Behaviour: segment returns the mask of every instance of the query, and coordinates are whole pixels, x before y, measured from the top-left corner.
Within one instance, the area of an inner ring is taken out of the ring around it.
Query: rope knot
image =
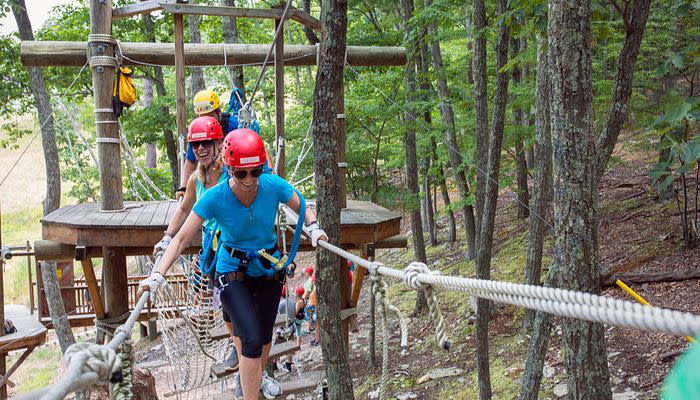
[[[414,290],[424,290],[431,286],[425,283],[420,282],[418,279],[418,274],[429,274],[433,273],[428,267],[427,265],[421,262],[417,262],[413,261],[407,266],[404,271],[404,283],[407,288]]]
[[[103,345],[99,345],[92,343],[83,342],[71,345],[66,351],[64,357],[64,364],[68,367],[72,361],[83,362],[82,373],[93,372],[97,374],[99,380],[105,382],[109,381],[113,373],[119,370],[119,365],[117,362],[117,355],[115,351],[108,347]]]

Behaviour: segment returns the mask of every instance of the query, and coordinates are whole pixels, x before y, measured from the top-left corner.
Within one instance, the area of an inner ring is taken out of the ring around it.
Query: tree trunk
[[[313,29],[303,24],[302,28],[304,33],[310,45],[314,45],[320,42],[320,41]],[[302,8],[304,12],[310,13],[310,6],[311,0],[302,0]]]
[[[41,130],[47,180],[46,195],[43,204],[43,214],[47,215],[60,207],[61,189],[60,171],[54,124],[53,111],[50,104],[42,70],[38,67],[29,67],[30,84],[37,110],[37,119]],[[54,262],[42,262],[41,271],[45,289],[47,303],[57,337],[63,353],[75,340],[66,315]],[[24,0],[18,0],[10,3],[18,27],[20,39],[26,41],[34,40],[32,29]]]
[[[166,152],[168,157],[171,173],[173,192],[178,189],[180,180],[179,179],[178,151],[176,142],[172,130],[167,128],[163,129]],[[165,88],[162,67],[153,66],[153,74],[156,87],[156,91],[159,97],[166,97],[167,93]],[[153,22],[150,14],[142,14],[142,20],[145,26],[146,40],[155,44],[155,31]],[[169,108],[166,106],[161,106],[161,113],[166,116],[170,116]]]
[[[151,106],[153,99],[153,84],[152,80],[147,76],[142,82],[143,96],[142,95],[144,109]],[[156,143],[146,143],[146,168],[156,168],[157,164],[157,154]]]
[[[473,34],[472,9],[471,0],[466,0],[465,30],[466,32],[467,41],[466,45],[467,51],[466,53],[467,57],[466,61],[467,67],[466,75],[468,84],[474,84],[473,67],[473,58],[471,54],[473,49],[473,41],[472,32]]]
[[[529,222],[528,245],[528,251],[526,259],[525,276],[525,284],[532,285],[540,285],[543,249],[545,235],[548,231],[549,225],[546,220],[551,200],[552,176],[552,158],[551,140],[549,75],[547,55],[546,33],[538,39],[537,46],[538,55],[537,60],[535,103],[536,116],[535,123],[537,135],[537,140],[535,160],[535,178],[533,186],[532,214]],[[534,311],[527,309],[525,313],[524,328],[526,332],[531,330]]]
[[[529,216],[529,205],[528,176],[527,163],[523,144],[522,129],[516,138],[515,151],[517,182],[517,218],[524,219]],[[513,106],[513,126],[524,126],[523,112],[521,108]],[[512,70],[513,86],[520,86],[522,82],[522,70],[517,64]],[[511,58],[517,57],[520,52],[520,38],[513,37],[511,40]]]
[[[337,120],[338,110],[337,106],[342,95],[346,44],[347,16],[347,2],[343,0],[322,1],[320,21],[323,27],[320,45],[320,54],[314,93],[313,126],[314,153],[318,207],[318,218],[320,225],[324,227],[331,243],[338,245],[340,237],[340,194],[342,189],[338,187]],[[329,251],[321,249],[317,251],[317,265],[336,266],[338,268],[319,268],[317,274],[317,291],[319,311],[319,325],[322,351],[329,388],[329,399],[354,399],[352,379],[348,363],[348,355],[344,340],[344,333],[340,313],[340,267],[344,260]]]
[[[415,118],[416,112],[414,108],[416,88],[415,61],[417,50],[413,26],[410,21],[413,13],[413,0],[400,0],[404,35],[404,44],[407,50],[407,65],[405,77],[406,105],[406,121],[404,139],[406,158],[407,193],[406,200],[406,207],[410,212],[413,249],[416,260],[427,264],[427,259],[422,225],[420,215],[419,199],[420,195],[417,172],[418,168],[416,142],[416,123]],[[419,315],[427,312],[427,301],[422,291],[417,291],[414,315]]]
[[[222,21],[224,29],[222,34],[224,43],[239,43],[239,39],[238,34],[236,18],[232,17],[223,17]],[[238,66],[236,67],[229,67],[227,68],[230,79],[236,87],[243,89],[245,91],[244,71],[242,66]],[[223,0],[222,4],[226,6],[236,7],[236,0]]]
[[[437,210],[436,202],[431,200],[430,189],[430,166],[432,165],[437,174],[432,184],[446,187],[444,180],[442,162],[437,158],[435,139],[431,133],[431,149],[428,157],[425,158],[425,174],[426,183],[424,191],[428,214],[428,222],[426,226],[428,227],[430,244],[435,246],[438,242],[436,218]],[[430,97],[432,90],[428,77],[428,63],[429,56],[427,48],[424,43],[418,43],[419,48],[415,55],[416,64],[421,91],[426,97],[427,101]],[[450,243],[456,242],[456,230],[454,214],[451,210],[447,209],[446,212],[448,216],[450,233]],[[432,123],[431,109],[425,109],[423,112],[423,118],[426,124],[430,127]],[[449,198],[448,196],[445,205],[449,204]]]
[[[483,201],[485,194],[487,178],[489,137],[488,132],[488,109],[487,88],[488,84],[486,52],[486,39],[485,35],[486,25],[486,16],[484,0],[473,0],[474,48],[473,69],[474,89],[473,87],[475,123],[476,155],[476,197],[475,201],[476,209],[476,233],[480,232],[479,224],[481,223],[483,211]]]
[[[445,127],[445,140],[452,167],[456,182],[460,192],[461,199],[464,203],[462,210],[468,247],[468,258],[473,259],[475,255],[475,241],[476,237],[473,206],[467,204],[469,196],[469,187],[462,163],[462,158],[456,136],[455,120],[450,98],[450,94],[443,65],[438,34],[437,24],[432,20],[427,26],[429,41],[428,39],[434,68],[437,80],[438,91],[440,98],[440,104],[439,108]],[[426,8],[431,6],[433,0],[423,0]]]
[[[190,94],[189,99],[193,98],[195,93],[206,88],[203,70],[201,67],[190,67]],[[187,18],[188,23],[189,41],[191,43],[201,43],[201,36],[199,27],[202,17],[198,15],[188,15]],[[196,4],[195,0],[192,4]]]
[[[497,71],[501,71],[497,73],[491,129],[488,148],[487,181],[482,202],[483,206],[482,219],[479,225],[480,229],[477,250],[476,269],[477,279],[490,279],[490,268],[491,260],[499,176],[500,172],[500,158],[503,136],[506,104],[508,93],[508,72],[501,72],[507,61],[508,57],[509,27],[504,23],[500,23],[494,51]],[[490,399],[492,394],[490,382],[489,359],[488,326],[491,308],[491,303],[480,297],[477,301],[477,366],[479,382],[480,399],[485,400]],[[497,0],[497,14],[501,15],[507,11],[507,0]]]
[[[548,22],[549,46],[549,76],[551,80],[551,109],[555,243],[554,262],[557,269],[557,283],[560,288],[600,294],[597,234],[597,213],[596,167],[591,55],[590,2],[576,2],[569,0],[550,0]],[[563,320],[563,340],[570,399],[612,399],[603,325],[569,318]]]
[[[625,22],[625,38],[618,62],[615,79],[615,86],[604,127],[597,140],[595,151],[597,155],[596,164],[596,183],[600,180],[617,141],[623,125],[626,119],[627,109],[631,95],[635,66],[647,20],[649,12],[650,0],[635,0],[629,2],[625,10],[631,10],[631,15],[622,16]]]
[[[46,194],[43,203],[43,212],[45,216],[60,207],[61,191],[61,182],[58,152],[54,127],[54,117],[46,87],[42,69],[38,67],[28,67],[30,84],[34,99],[35,106],[37,110],[37,119],[42,135],[42,144],[45,161],[46,181]],[[24,0],[18,0],[10,3],[18,28],[20,39],[24,41],[34,41],[34,36]]]
[[[445,177],[442,166],[439,167],[437,179],[440,189],[445,211],[448,219],[448,242],[452,244],[456,242],[456,219],[454,213],[450,207],[451,203]],[[437,150],[437,144],[434,138],[431,139],[431,151],[433,159],[437,162],[438,157]]]

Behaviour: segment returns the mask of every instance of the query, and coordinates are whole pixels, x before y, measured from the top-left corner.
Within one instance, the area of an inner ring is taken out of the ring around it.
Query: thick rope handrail
[[[541,311],[560,316],[575,318],[649,331],[655,331],[680,336],[693,336],[700,332],[700,316],[685,312],[655,307],[649,307],[627,301],[594,294],[563,289],[461,277],[440,275],[431,273],[416,273],[412,278],[417,282],[441,288],[468,293],[475,296]],[[405,279],[406,271],[386,267],[382,264],[365,260],[325,241],[319,240],[318,245],[371,271],[401,280]]]

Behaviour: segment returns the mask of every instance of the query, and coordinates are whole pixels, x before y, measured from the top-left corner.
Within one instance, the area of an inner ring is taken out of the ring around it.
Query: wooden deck
[[[45,326],[37,320],[36,315],[31,315],[29,311],[26,307],[19,305],[4,305],[5,319],[10,319],[17,329],[15,333],[0,336],[0,353],[5,354],[11,351],[32,348],[44,344],[47,337],[47,330]]]
[[[100,212],[100,204],[92,203],[64,206],[41,219],[44,239],[75,246],[98,247],[106,246],[111,247],[138,248],[149,249],[162,238],[164,231],[178,206],[174,200],[160,202],[126,202],[126,209],[120,212]],[[348,200],[348,208],[341,211],[341,245],[346,248],[355,247],[360,244],[376,243],[399,234],[401,216],[371,202]],[[195,237],[189,245],[196,248],[201,241],[201,237]],[[302,247],[308,249],[308,243],[302,243]]]

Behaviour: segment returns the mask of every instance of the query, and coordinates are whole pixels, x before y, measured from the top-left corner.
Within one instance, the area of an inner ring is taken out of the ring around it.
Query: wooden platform
[[[126,209],[120,212],[101,212],[99,204],[91,203],[65,206],[49,214],[41,219],[44,239],[75,246],[97,247],[101,246],[149,249],[162,238],[164,232],[177,207],[176,201],[163,201],[161,202],[126,202]],[[348,200],[348,208],[341,211],[341,245],[346,248],[354,248],[357,244],[376,243],[399,234],[401,216],[371,202]],[[198,234],[189,245],[196,248],[202,241]],[[308,243],[304,241],[301,247],[309,249]]]
[[[0,353],[6,354],[11,351],[35,347],[45,343],[47,336],[47,330],[45,326],[37,320],[36,315],[32,315],[26,307],[19,305],[4,305],[5,319],[10,319],[17,329],[17,332],[5,335],[0,337]]]
[[[287,395],[301,393],[311,391],[317,389],[317,383],[312,380],[308,379],[304,379],[300,380],[296,380],[285,382],[279,382],[282,394],[276,398],[282,399],[286,398]],[[233,398],[231,393],[225,393],[223,394],[216,394],[209,398],[212,400],[229,400]],[[265,399],[261,392],[259,399]]]

